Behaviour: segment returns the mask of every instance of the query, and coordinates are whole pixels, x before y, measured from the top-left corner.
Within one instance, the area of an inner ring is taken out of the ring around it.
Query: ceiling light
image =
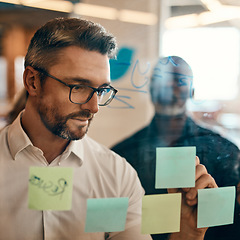
[[[147,25],[155,25],[158,21],[157,15],[149,12],[143,12],[124,9],[122,10],[118,10],[115,8],[108,7],[97,5],[81,3],[77,3],[73,4],[71,1],[59,0],[3,0],[1,2],[19,5],[50,10],[63,12],[70,13],[92,17],[107,19],[112,20],[119,20],[124,22],[128,22]]]
[[[49,1],[29,1],[21,0],[21,4],[25,6],[31,7],[38,8],[55,11],[66,12],[66,13],[71,12],[73,8],[73,4],[69,1],[60,1],[62,0],[56,1],[55,0]]]
[[[203,12],[199,14],[191,14],[175,17],[168,18],[165,22],[165,25],[167,29],[185,28],[192,27],[197,27],[216,23],[235,19],[240,18],[240,7],[235,7],[227,6],[223,5],[222,7],[217,9],[213,11],[209,11]]]
[[[86,4],[82,3],[78,3],[74,5],[74,9],[73,12],[77,14],[82,15],[94,17],[103,18],[113,20],[117,19],[117,10],[114,8],[107,7],[96,5]]]
[[[199,14],[199,21],[201,25],[213,24],[214,23],[231,20],[236,18],[240,18],[240,7],[227,7],[227,6],[225,7],[220,9],[213,12],[206,12]]]
[[[152,13],[146,12],[135,11],[129,10],[120,10],[119,13],[119,17],[118,15],[119,20],[126,22],[136,23],[141,24],[150,25],[154,25],[156,24],[158,20],[156,15]]]
[[[170,30],[170,29],[183,28],[188,28],[198,26],[199,22],[198,19],[198,15],[196,14],[190,14],[186,15],[180,16],[168,18],[165,22],[165,27]]]
[[[218,9],[222,7],[223,5],[217,0],[201,0],[201,2],[209,9],[207,10],[213,11]]]

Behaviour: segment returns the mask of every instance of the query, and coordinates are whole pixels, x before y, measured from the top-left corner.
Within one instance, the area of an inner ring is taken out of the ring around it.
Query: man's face
[[[189,93],[190,88],[189,85],[190,85],[188,77],[183,75],[181,76],[174,76],[174,74],[162,74],[162,77],[156,78],[155,78],[151,84],[153,85],[152,89],[154,98],[153,97],[153,101],[162,105],[175,106],[175,105],[180,107],[184,105],[189,97],[190,95],[190,91]]]
[[[151,95],[152,101],[155,106],[156,112],[160,114],[175,115],[181,114],[185,112],[185,107],[186,103],[190,96],[192,76],[184,73],[175,72],[175,69],[172,67],[168,67],[164,66],[166,69],[156,69],[151,82]]]
[[[70,88],[59,82],[49,77],[48,76],[41,89],[41,92],[36,104],[37,111],[40,116],[42,122],[47,129],[55,135],[68,140],[74,140],[81,139],[86,133],[94,114],[98,112],[98,101],[96,92],[93,96],[87,103],[81,105],[70,102],[69,97]],[[108,57],[97,52],[85,50],[74,46],[63,49],[58,57],[59,59],[57,64],[51,67],[48,71],[48,73],[60,79],[68,84],[82,84],[96,88],[110,83],[110,76],[109,61]]]

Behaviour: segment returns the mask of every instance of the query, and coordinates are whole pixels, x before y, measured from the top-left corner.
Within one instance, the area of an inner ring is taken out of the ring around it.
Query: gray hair
[[[50,67],[56,64],[58,60],[58,54],[60,51],[62,49],[69,46],[77,46],[90,51],[96,51],[111,58],[115,57],[117,46],[115,37],[110,33],[107,32],[101,25],[87,20],[76,18],[57,18],[52,20],[51,20],[39,29],[36,32],[31,40],[27,53],[25,57],[25,67],[30,66],[37,68],[41,68],[46,70]]]

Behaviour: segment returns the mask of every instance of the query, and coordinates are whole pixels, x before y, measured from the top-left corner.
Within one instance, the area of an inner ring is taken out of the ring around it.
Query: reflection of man
[[[112,149],[119,154],[127,159],[127,160],[137,171],[142,184],[147,194],[154,194],[163,193],[165,190],[155,189],[155,175],[156,153],[156,147],[196,146],[197,154],[202,164],[205,165],[208,171],[215,179],[218,186],[228,186],[237,185],[239,179],[238,170],[238,149],[234,144],[217,134],[209,130],[202,128],[192,121],[186,114],[186,101],[193,95],[193,91],[191,87],[193,75],[189,66],[182,58],[175,56],[160,58],[153,71],[150,86],[151,97],[155,108],[155,114],[150,124],[115,146]],[[157,235],[154,236],[157,240]]]
[[[151,79],[151,83],[150,88],[152,101],[155,107],[155,111],[157,115],[165,116],[170,118],[177,116],[185,115],[186,109],[186,103],[188,98],[193,94],[191,86],[192,81],[193,77],[192,71],[189,65],[182,59],[173,55],[172,57],[164,58],[160,59],[154,69]]]
[[[105,106],[110,103],[117,91],[110,84],[109,58],[115,55],[116,45],[115,38],[99,25],[86,20],[71,18],[61,18],[50,21],[36,32],[31,42],[25,59],[24,84],[28,94],[25,109],[20,113],[15,121],[0,132],[0,191],[0,239],[12,240],[21,239],[78,240],[129,239],[133,240],[150,239],[150,236],[140,234],[141,216],[141,203],[144,192],[133,168],[121,157],[86,136],[89,125],[100,106]],[[45,167],[51,170],[51,167],[70,167],[74,169],[72,204],[71,211],[45,211],[29,210],[28,205],[28,193],[29,171],[30,166]],[[118,197],[129,197],[129,203],[125,230],[121,232],[109,232],[88,233],[84,232],[86,213],[86,203],[88,198],[115,198]],[[197,161],[196,168],[199,178],[195,180],[205,183],[200,188],[211,187],[217,187],[215,181],[208,175],[206,170]],[[196,202],[197,187],[189,190],[193,198],[186,196],[192,204]],[[172,239],[190,240],[188,231],[185,236],[171,235]],[[192,213],[191,203],[182,205],[188,212]],[[199,237],[199,231],[202,240],[205,229],[196,231]],[[185,227],[189,226],[189,221],[183,221]]]

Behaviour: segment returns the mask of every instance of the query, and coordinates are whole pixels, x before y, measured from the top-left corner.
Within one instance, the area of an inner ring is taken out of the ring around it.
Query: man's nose
[[[99,109],[98,100],[98,96],[96,92],[94,92],[93,96],[91,98],[87,103],[81,104],[81,108],[85,110],[89,110],[90,112],[95,114],[96,113],[97,113]]]

